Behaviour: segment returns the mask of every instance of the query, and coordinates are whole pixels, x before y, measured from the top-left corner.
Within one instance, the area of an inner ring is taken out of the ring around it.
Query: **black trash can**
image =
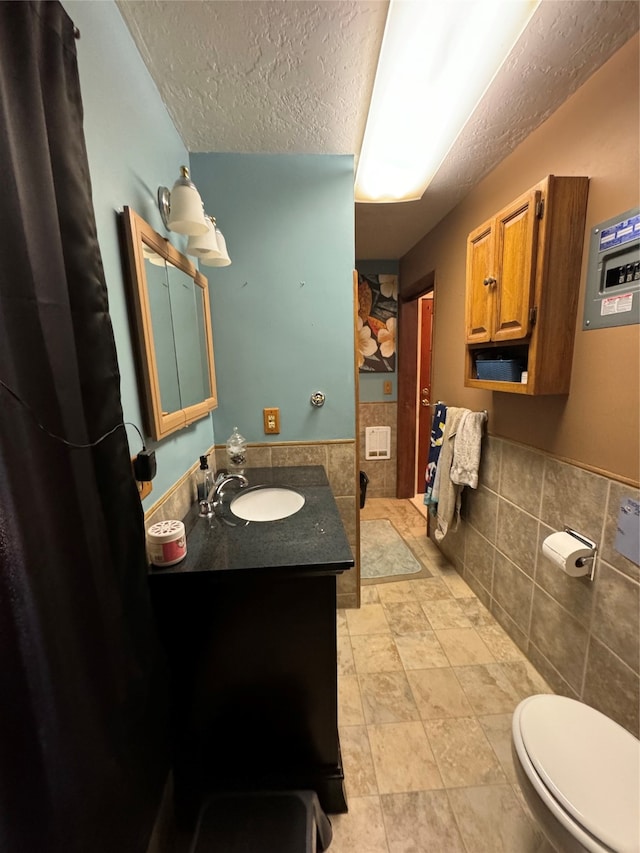
[[[360,471],[359,475],[360,481],[360,508],[364,508],[366,500],[366,495],[367,487],[369,480],[368,476],[364,471]]]
[[[332,837],[331,824],[320,806],[316,793],[312,791],[284,791],[278,792],[226,793],[212,796],[205,804],[201,810],[190,853],[284,853],[321,853],[329,847]]]

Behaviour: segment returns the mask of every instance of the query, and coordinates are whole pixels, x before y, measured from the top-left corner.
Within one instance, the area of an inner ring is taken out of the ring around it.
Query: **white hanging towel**
[[[478,483],[478,474],[480,461],[482,433],[487,416],[485,412],[473,412],[465,410],[456,431],[450,477],[453,483],[462,486],[467,485],[476,490]]]
[[[461,487],[452,482],[450,474],[457,431],[462,418],[469,410],[462,408],[448,407],[441,452],[439,457],[434,490],[438,500],[436,526],[434,533],[435,540],[439,542],[445,537],[448,531],[457,529],[459,516]]]

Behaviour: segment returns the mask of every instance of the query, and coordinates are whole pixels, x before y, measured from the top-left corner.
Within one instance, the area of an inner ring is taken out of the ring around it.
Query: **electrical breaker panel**
[[[599,224],[592,228],[586,288],[583,328],[585,330],[640,323],[640,208],[635,208]]]

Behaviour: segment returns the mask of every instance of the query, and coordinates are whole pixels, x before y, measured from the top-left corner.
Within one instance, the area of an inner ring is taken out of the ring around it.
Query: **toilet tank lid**
[[[590,706],[567,697],[552,695],[537,695],[524,700],[519,709],[519,724],[523,744],[536,771],[547,788],[566,811],[597,839],[620,853],[638,853],[640,849],[640,741],[615,722]]]

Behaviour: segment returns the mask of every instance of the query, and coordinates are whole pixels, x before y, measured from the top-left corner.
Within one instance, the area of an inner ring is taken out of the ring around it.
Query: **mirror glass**
[[[157,440],[205,415],[217,405],[213,351],[207,279],[197,270],[188,258],[180,253],[130,208],[125,208],[122,216],[127,275],[128,279],[147,429],[150,435]]]
[[[165,260],[153,252],[157,261],[145,256],[145,275],[155,344],[156,362],[162,409],[166,411],[174,411],[181,408],[171,311],[171,305]]]
[[[203,368],[204,342],[202,335],[205,326],[200,327],[198,319],[198,305],[202,306],[202,298],[193,278],[170,263],[167,264],[168,285],[173,325],[173,335],[180,401],[183,408],[197,403],[211,394],[207,371]]]

